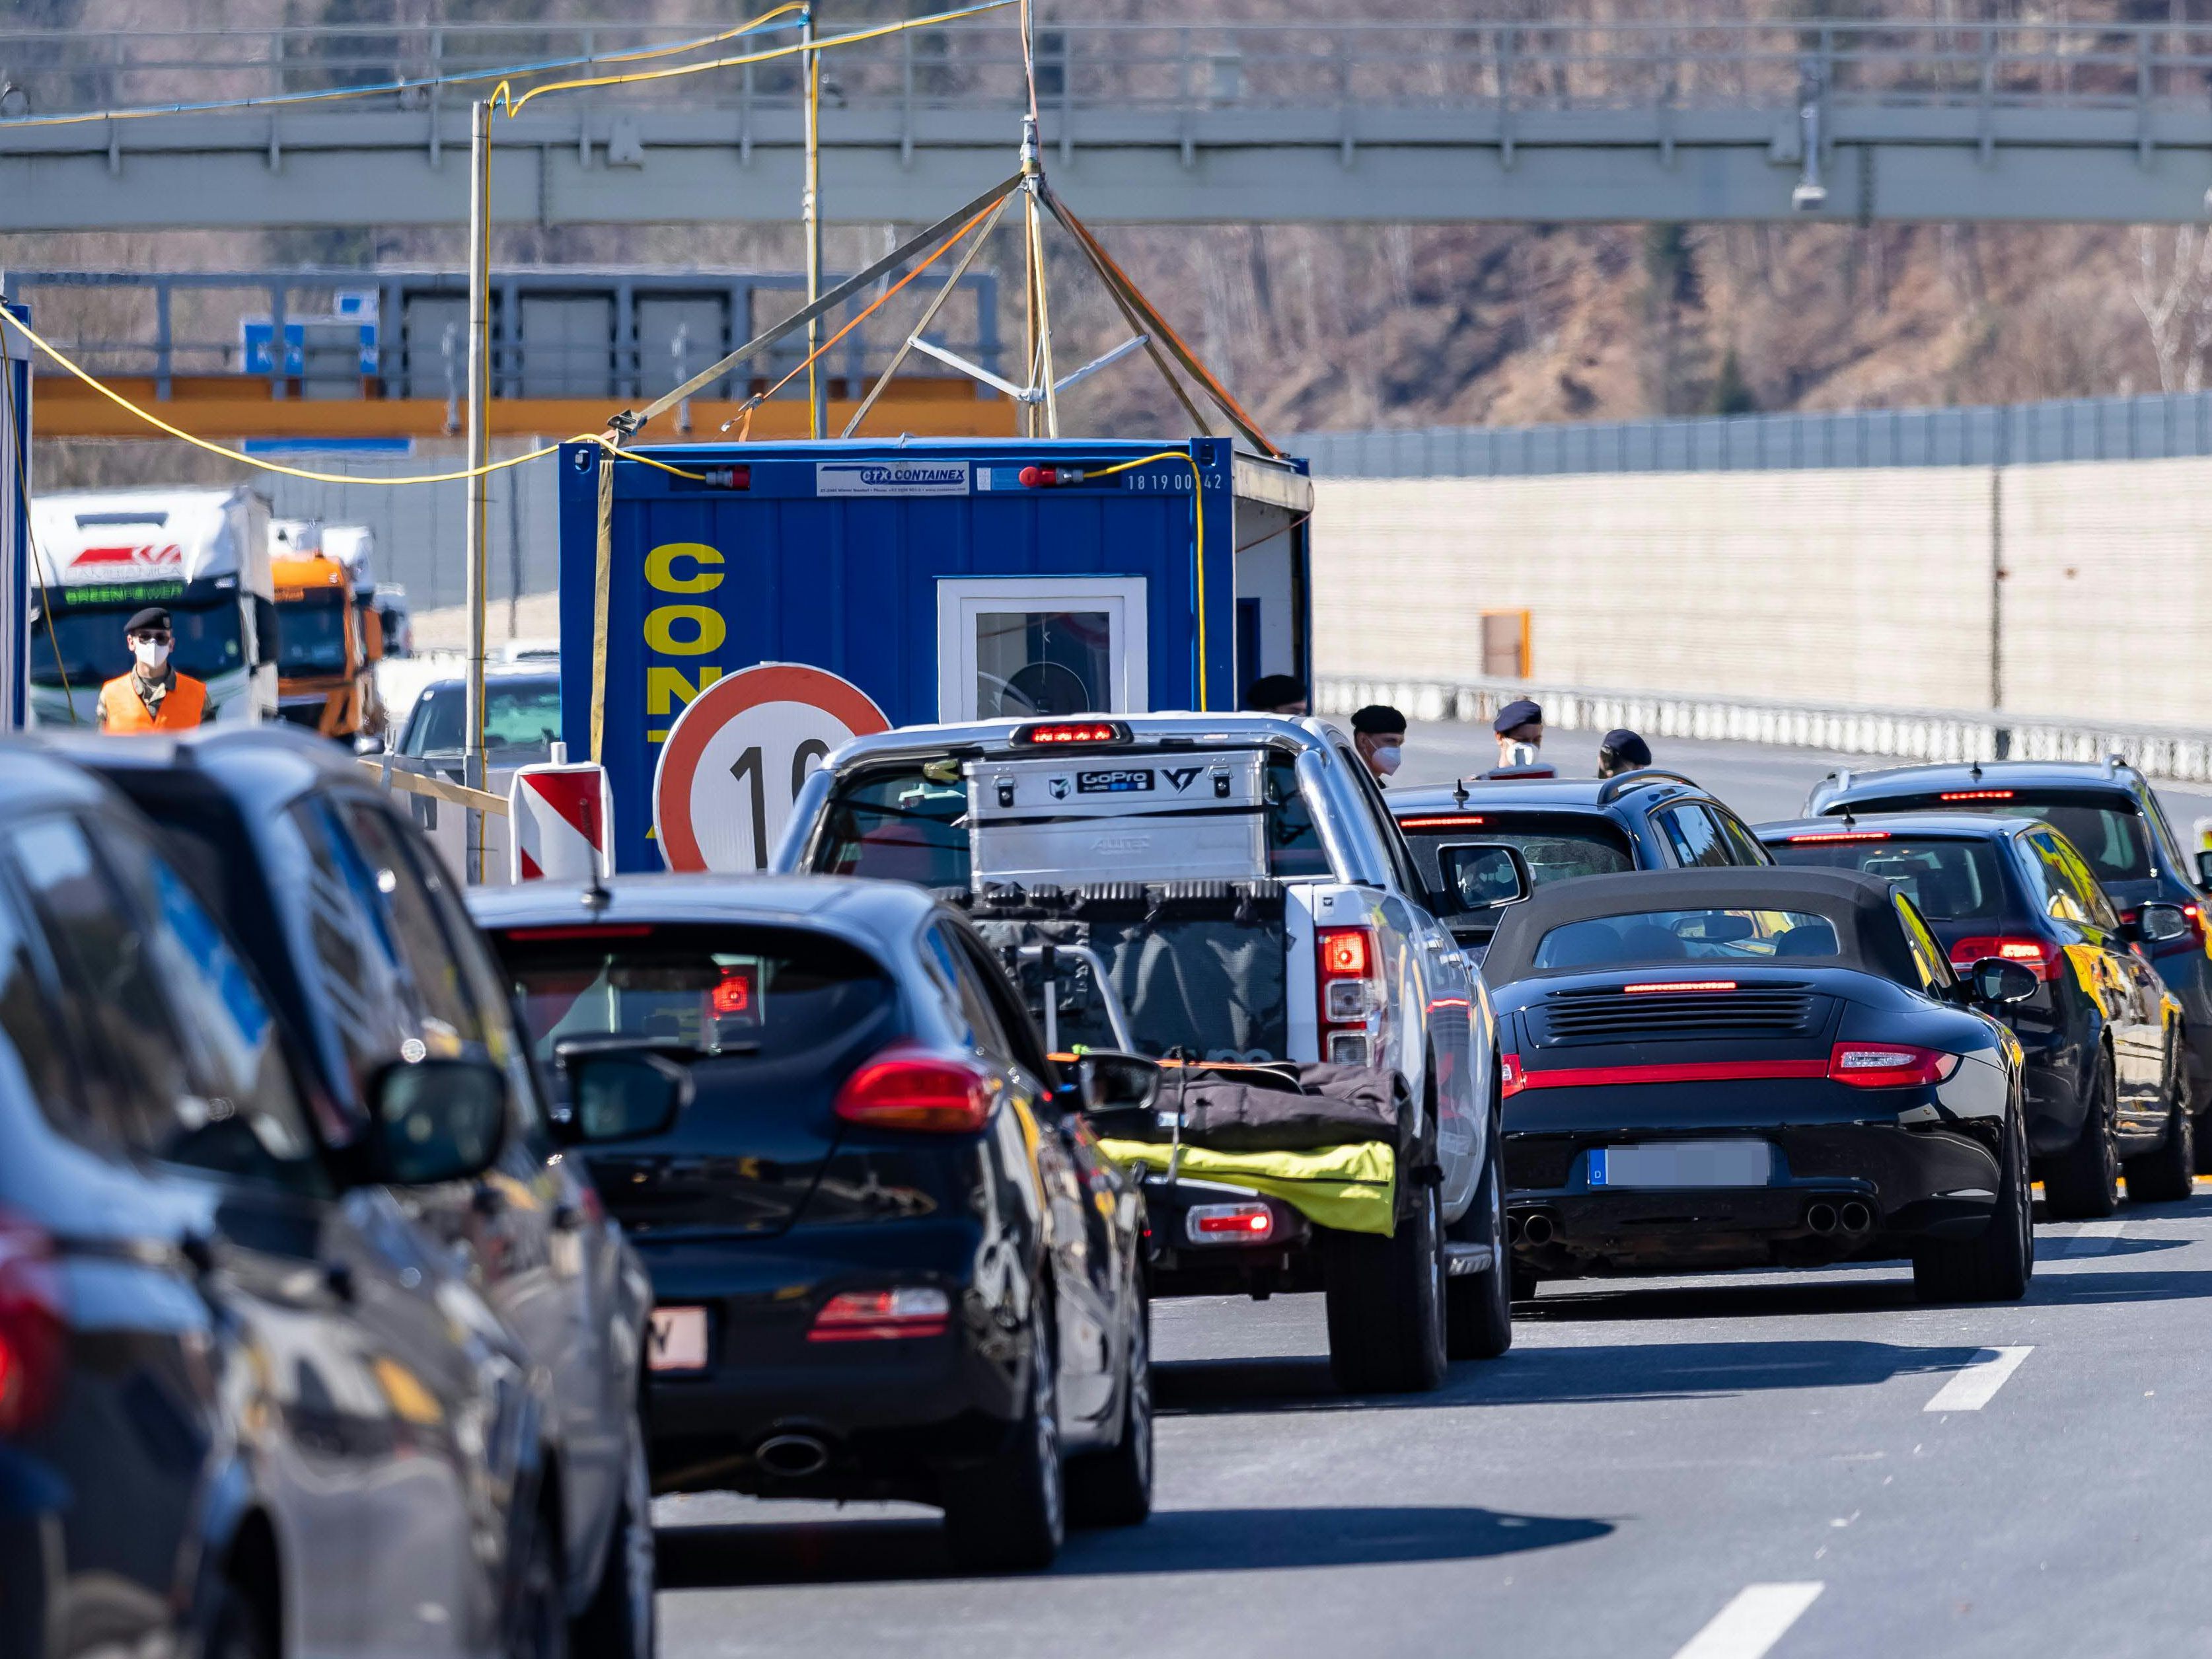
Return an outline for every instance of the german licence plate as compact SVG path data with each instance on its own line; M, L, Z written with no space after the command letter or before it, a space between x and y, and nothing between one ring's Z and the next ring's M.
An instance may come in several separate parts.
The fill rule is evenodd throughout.
M647 1349L649 1370L659 1372L705 1370L708 1360L708 1323L706 1309L698 1307L663 1307L653 1310Z
M1773 1156L1768 1142L1746 1139L1674 1142L1593 1149L1588 1155L1589 1185L1594 1188L1683 1188L1762 1187L1771 1183Z

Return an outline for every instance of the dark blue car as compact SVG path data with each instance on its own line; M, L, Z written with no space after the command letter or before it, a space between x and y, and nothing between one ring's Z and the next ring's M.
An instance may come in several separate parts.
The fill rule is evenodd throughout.
M2212 1105L2212 940L2208 935L2198 875L2148 782L2139 771L2114 759L2100 763L1999 762L1906 767L1863 773L1839 770L1814 787L1806 805L1808 816L1930 811L1969 811L2040 819L2057 828L2087 860L2124 923L2148 901L2180 908L2186 926L2174 937L2143 941L2145 953L2182 1008L2190 1103L2195 1113L2200 1171L2212 1151L2206 1120Z

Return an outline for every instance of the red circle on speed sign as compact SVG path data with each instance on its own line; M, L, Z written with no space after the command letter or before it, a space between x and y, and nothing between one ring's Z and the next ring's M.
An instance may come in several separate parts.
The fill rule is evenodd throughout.
M672 871L740 872L763 869L808 770L848 738L889 730L890 721L863 690L833 672L802 665L765 663L716 682L691 701L670 730L656 767L653 790L653 824L665 864Z

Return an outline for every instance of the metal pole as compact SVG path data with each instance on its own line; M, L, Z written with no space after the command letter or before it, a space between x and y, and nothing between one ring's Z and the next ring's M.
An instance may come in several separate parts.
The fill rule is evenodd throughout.
M805 82L804 131L805 177L803 203L807 297L810 305L819 298L822 268L822 230L820 215L820 142L819 127L820 58L812 44L816 37L811 7L801 15L802 41L807 48L801 55ZM826 387L812 355L820 349L821 319L811 318L807 328L810 435L818 441L826 435Z
M490 361L489 331L489 264L491 103L481 100L472 103L468 319L467 455L470 469L482 469L489 459L488 408ZM469 635L468 672L465 688L464 781L471 788L485 788L484 751L488 476L479 470L467 482L465 552ZM483 878L483 815L470 806L465 817L465 880L475 884Z

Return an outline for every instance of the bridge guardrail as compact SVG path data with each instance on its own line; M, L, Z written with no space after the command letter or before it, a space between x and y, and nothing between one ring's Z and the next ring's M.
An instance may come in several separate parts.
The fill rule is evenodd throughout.
M1498 107L1516 112L1603 109L1795 109L1810 94L1825 103L1915 107L2125 109L2162 100L2203 103L2212 83L2212 24L2178 22L1801 20L1482 21L1444 19L1405 21L1163 24L1039 21L1036 33L1039 90L1045 111ZM554 23L356 22L263 28L111 31L0 27L0 118L148 106L182 101L293 94L497 70L520 63L574 59L584 67L515 77L514 90L728 28L728 19L647 22L606 18ZM1024 108L1018 38L1004 17L990 16L843 48L824 63L831 122L837 108ZM575 96L601 104L796 108L802 88L795 59ZM482 91L465 83L368 94L328 109L459 106Z
M1388 703L1415 720L1486 722L1514 698L1532 698L1543 708L1547 725L1570 730L1632 729L1645 737L1745 742L1935 762L2005 759L2098 761L2114 755L2152 777L2181 782L2212 782L2212 732L2184 727L1981 711L1801 702L1698 694L1601 689L1508 679L1407 680L1322 675L1314 685L1316 712L1342 716L1367 703Z

